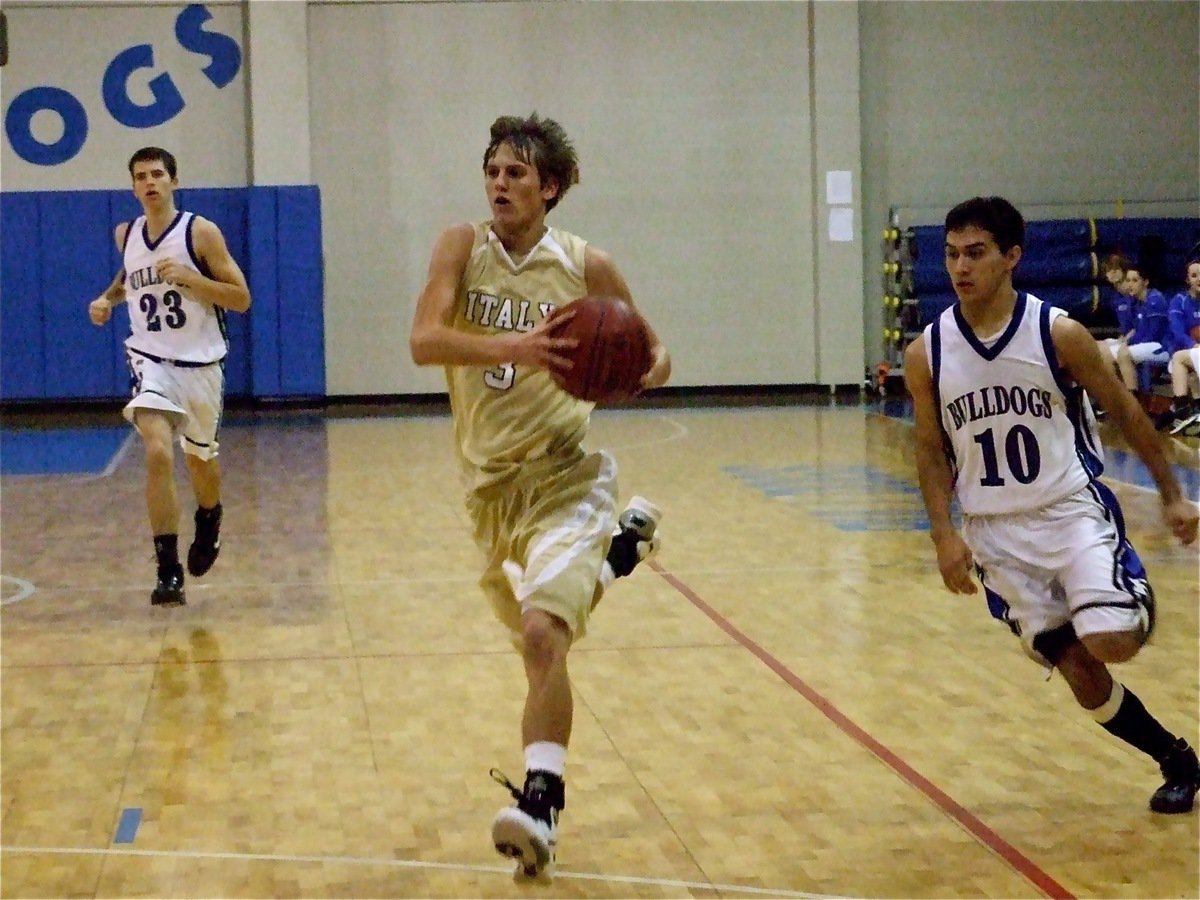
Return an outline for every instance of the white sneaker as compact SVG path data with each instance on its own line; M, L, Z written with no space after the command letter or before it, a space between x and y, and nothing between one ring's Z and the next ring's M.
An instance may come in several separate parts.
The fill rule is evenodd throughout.
M1200 419L1200 413L1183 416L1176 416L1168 426L1168 432L1172 435L1178 435L1185 432L1188 427Z
M499 811L492 822L492 835L494 846L501 855L516 860L515 878L548 881L553 878L557 836L557 811L552 811L550 822L530 815L514 805Z
M538 772L527 773L525 788L520 791L500 770L492 769L489 773L493 780L505 787L519 805L502 808L493 819L492 828L493 844L500 855L516 860L514 880L537 880L549 883L553 878L557 837L557 818L563 803L561 779L551 778L548 785L546 773Z

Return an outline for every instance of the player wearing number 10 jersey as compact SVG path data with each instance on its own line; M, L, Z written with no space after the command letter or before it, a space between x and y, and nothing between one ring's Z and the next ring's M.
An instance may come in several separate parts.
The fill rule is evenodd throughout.
M1165 522L1184 545L1197 538L1198 509L1184 498L1148 417L1119 381L1086 328L1036 298L1013 289L1012 276L1024 248L1024 220L1003 197L979 197L952 208L945 221L945 262L959 301L933 321L905 352L905 376L915 406L918 476L943 581L953 593L977 593L973 572L984 588L991 614L1007 624L1033 659L1062 673L1077 701L1105 730L1155 759L1166 781L1149 800L1155 812L1179 813L1191 810L1200 782L1200 764L1192 747L1163 728L1134 694L1112 678L1106 665L1130 660L1150 636L1155 620L1154 597L1141 562L1129 543L1117 499L1098 478L1103 460L1087 395L1095 396L1152 473L1161 497ZM964 515L961 535L951 521L951 497L956 497Z
M197 505L195 538L188 551L188 571L195 576L203 575L213 565L220 548L221 502L217 435L222 412L224 381L222 364L227 348L223 319L225 309L243 312L250 307L250 294L243 274L229 253L220 230L212 222L175 208L176 166L174 155L156 146L138 150L128 162L135 194L145 214L115 228L114 238L123 255L123 266L106 290L88 305L91 321L99 327L109 321L114 306L128 300L131 333L125 344L134 389L123 413L140 434L145 448L147 471L146 498L158 569L157 583L151 595L152 605L175 606L185 603L183 569L178 558L177 540L180 511L174 476L174 438L181 444Z

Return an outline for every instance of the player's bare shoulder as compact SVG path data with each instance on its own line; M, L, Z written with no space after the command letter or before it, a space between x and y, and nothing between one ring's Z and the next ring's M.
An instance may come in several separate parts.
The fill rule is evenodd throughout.
M629 287L610 254L588 242L584 249L584 274L588 294L599 296L616 296L633 305L633 301Z
M920 386L929 382L931 378L925 347L925 336L923 331L906 346L904 353L904 375L906 383L911 391L914 385Z
M477 229L475 225L467 222L452 225L443 230L436 240L433 252L433 261L454 265L464 265L473 251L477 236Z
M123 250L125 246L126 240L133 222L120 222L114 228L113 235L115 244L119 250Z

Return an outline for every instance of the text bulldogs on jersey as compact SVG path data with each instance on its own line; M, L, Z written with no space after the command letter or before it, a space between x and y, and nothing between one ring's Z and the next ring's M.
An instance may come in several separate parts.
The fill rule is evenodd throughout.
M158 275L155 267L145 267L129 273L128 280L129 289L139 290L148 285L161 284L165 282Z
M966 393L951 401L946 406L953 420L956 431L965 424L992 416L1011 412L1017 415L1028 415L1035 418L1049 419L1053 416L1051 396L1048 391L1034 387L1029 388L997 386L991 386Z

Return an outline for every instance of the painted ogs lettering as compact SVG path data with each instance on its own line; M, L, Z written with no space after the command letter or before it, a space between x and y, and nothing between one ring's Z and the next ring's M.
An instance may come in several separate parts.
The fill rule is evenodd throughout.
M176 39L183 48L197 54L208 56L211 62L201 70L217 88L223 88L233 80L240 68L242 56L240 47L231 37L220 33L204 31L202 25L213 17L207 8L199 4L192 4L184 9L176 19L175 28Z
M88 125L86 110L72 94L60 88L48 86L37 86L22 92L11 103L5 117L5 129L14 152L23 159L34 164L49 166L61 164L76 156L85 143ZM53 144L43 144L33 135L31 127L33 116L41 110L53 111L61 118L64 133Z
M13 98L5 115L5 130L14 152L25 161L35 165L50 166L62 164L76 156L85 145L89 127L87 113L82 103L68 91L52 86L35 86ZM102 79L101 92L107 110L116 121L130 128L147 128L162 124L178 115L187 105L169 73L160 73L148 82L154 100L144 105L136 103L129 96L128 81L136 70L154 67L154 53L152 44L139 44L120 51L107 66ZM204 24L214 17L203 4L191 4L182 10L175 20L175 38L184 49L209 58L202 71L217 89L229 85L240 69L243 55L239 46L229 35L203 29ZM53 112L61 120L63 132L58 140L48 144L37 139L32 133L32 118L41 111Z
M131 47L119 53L108 66L103 77L102 92L106 108L116 121L130 128L147 128L162 124L177 115L185 106L185 102L168 73L159 74L149 81L149 87L154 99L149 105L139 105L130 98L127 88L130 75L137 69L154 67L152 44L144 44Z

